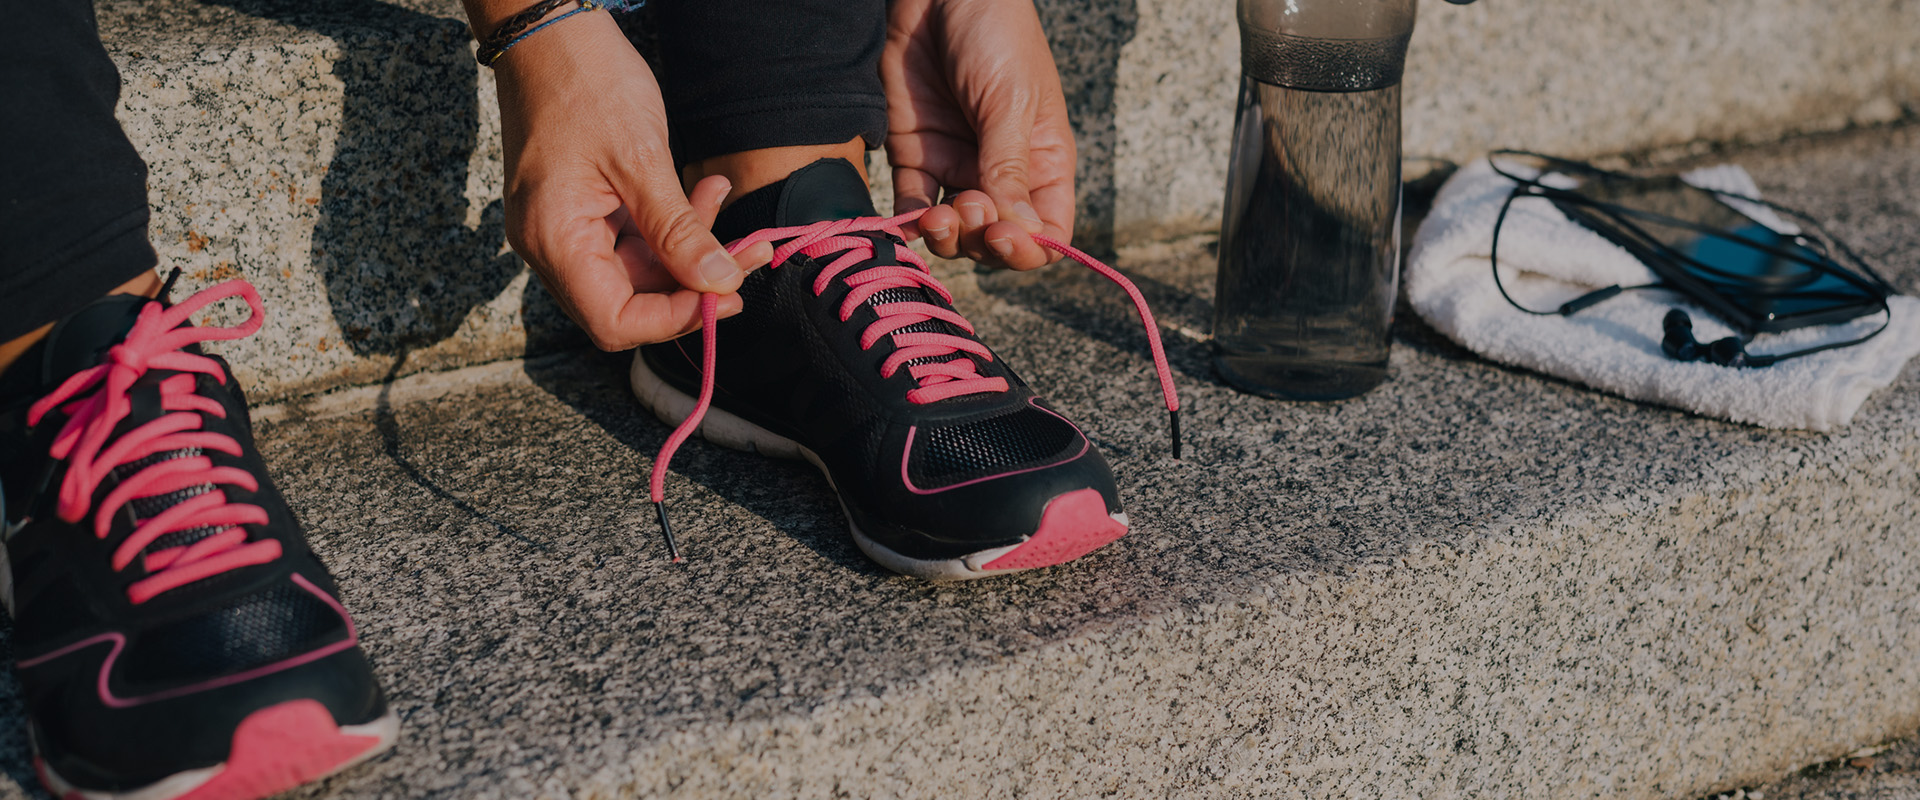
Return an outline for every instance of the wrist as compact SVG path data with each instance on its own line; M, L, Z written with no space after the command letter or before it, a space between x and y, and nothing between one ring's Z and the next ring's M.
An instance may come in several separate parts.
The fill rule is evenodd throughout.
M539 2L539 0L464 0L463 4L469 23L470 34L477 41L482 41L499 30L504 21L527 10Z
M641 60L611 15L594 13L564 20L518 43L492 65L500 79L519 83L574 79L597 74L605 75L610 66L628 58Z
M621 0L466 0L471 32L478 43L476 58L482 65L492 67L511 49L517 49L530 39L563 38L563 29L591 27L587 19L599 18L599 27L617 29L610 15L598 12L635 7L645 1ZM574 17L584 18L575 22Z

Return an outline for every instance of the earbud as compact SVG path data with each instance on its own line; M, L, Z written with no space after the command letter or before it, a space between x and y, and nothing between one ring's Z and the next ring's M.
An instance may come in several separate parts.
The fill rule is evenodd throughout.
M1695 339L1690 316L1678 308L1669 311L1663 320L1664 336L1662 343L1662 350L1669 358L1679 361L1688 362L1700 360L1702 347Z
M1750 354L1745 351L1743 342L1736 336L1730 336L1708 344L1699 343L1694 336L1690 316L1684 311L1676 308L1670 310L1663 320L1664 336L1661 350L1673 360L1688 362L1702 360L1721 366L1756 368L1769 366L1779 360L1776 356Z

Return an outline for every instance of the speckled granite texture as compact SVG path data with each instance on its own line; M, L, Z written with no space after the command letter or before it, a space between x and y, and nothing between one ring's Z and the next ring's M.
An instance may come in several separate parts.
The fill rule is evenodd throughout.
M272 319L261 336L225 348L262 397L283 397L400 374L549 351L583 341L503 246L497 112L489 73L474 64L455 0L99 0L104 36L127 81L121 117L152 164L153 236L166 263L186 269L188 289L238 274L256 282L271 303ZM1616 0L1606 3L1425 3L1406 78L1406 152L1457 159L1496 145L1524 145L1571 154L1618 152L1896 119L1920 100L1920 1L1874 0L1821 4L1776 0ZM1229 0L1039 0L1080 134L1081 244L1094 250L1216 226L1239 53Z
M1711 796L1700 800L1912 800L1920 797L1920 737L1864 748L1832 761L1811 767L1801 773L1766 786L1739 789Z
M1234 393L1212 377L1195 331L1211 314L1209 239L1126 249L1119 265L1137 278L1162 321L1187 413L1187 460L1171 461L1142 337L1123 298L1099 277L1072 271L958 276L958 303L1002 354L1090 432L1114 465L1134 533L1071 567L956 587L930 585L882 573L852 548L825 482L809 468L691 442L677 457L667 488L689 564L667 564L645 500L644 476L667 431L634 405L617 356L560 355L264 410L262 450L335 573L406 728L396 752L295 798L1530 797L1691 798L1777 779L1797 768L1920 729L1920 522L1920 369L1912 368L1838 435L1768 432L1631 403L1478 361L1403 314L1388 384L1349 403L1289 404ZM1909 292L1920 287L1920 130L1908 127L1806 141L1738 155L1768 192L1828 215ZM0 678L0 772L30 781L12 681Z

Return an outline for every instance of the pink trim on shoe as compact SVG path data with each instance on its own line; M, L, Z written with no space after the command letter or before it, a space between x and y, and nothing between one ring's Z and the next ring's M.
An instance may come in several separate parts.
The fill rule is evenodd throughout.
M1033 467L1005 472L958 483L934 489L922 489L915 486L909 476L908 466L914 439L917 432L917 426L909 427L901 461L900 474L903 485L911 492L920 495L931 495L974 484L1010 476L1042 470L1070 462L1083 456L1090 448L1090 444L1084 434L1069 420L1050 410L1038 405L1032 397L1028 399L1029 406L1058 418L1073 428L1082 441L1082 448L1072 456L1059 461Z
M940 319L973 334L972 326L958 315L927 303L897 302L873 307L874 314L884 317L905 316L899 323L878 319L863 332L862 347L869 348L883 336L892 336L897 349L883 362L879 374L889 378L905 365L920 385L905 395L910 403L925 404L964 395L1008 391L1005 379L980 377L967 353L991 362L993 353L978 341L947 334L897 332L917 322ZM921 209L886 218L872 217L824 221L801 226L764 229L726 246L733 255L756 243L788 240L775 249L770 266L778 266L798 252L814 258L841 253L815 276L813 290L818 297L847 269L878 254L875 241L847 234L882 231L905 240L902 226L917 220L929 209ZM698 428L715 392L715 355L718 294L703 294L701 303L703 352L700 391L693 412L683 419L657 455L650 474L649 495L661 516L663 531L667 530L664 506L664 477L676 449ZM1120 286L1132 301L1144 327L1170 421L1174 458L1179 458L1178 397L1156 323L1141 292L1124 275L1064 242L1038 235L1036 241L1093 270ZM951 304L952 293L932 277L931 267L901 241L893 245L900 266L877 265L844 279L851 290L839 309L842 323L850 320L856 308L886 288L924 287ZM909 364L947 356L955 356L946 362Z
M362 735L359 731L381 729L380 723L355 727L355 734L344 731L320 702L309 699L292 700L255 711L240 722L234 731L227 760L214 766L180 773L148 786L123 793L76 788L54 773L38 755L33 760L38 779L51 792L66 800L138 797L171 800L259 800L319 779L370 756L387 744L389 733Z
M120 698L112 695L108 684L113 664L127 643L125 635L117 631L100 634L37 657L19 661L16 668L27 669L95 645L111 642L112 648L101 664L97 681L98 694L104 704L112 708L127 708L235 684L315 661L357 645L357 631L351 618L339 602L299 574L293 574L292 581L316 596L339 613L347 628L347 636L344 640L277 662L223 677L143 696Z
M1103 498L1097 490L1089 488L1060 495L1048 504L1038 528L1033 536L1013 550L983 565L981 569L985 571L1029 569L1052 566L1075 560L1123 536L1127 531L1127 525L1109 515Z
M322 703L309 699L291 701L260 710L245 718L235 731L232 748L224 769L205 783L176 800L257 800L323 777L382 743L378 737L348 735L342 732Z

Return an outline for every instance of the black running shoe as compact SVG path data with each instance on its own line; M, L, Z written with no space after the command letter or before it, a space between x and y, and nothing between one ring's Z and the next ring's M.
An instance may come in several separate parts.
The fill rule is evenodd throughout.
M244 800L267 796L344 768L390 747L398 732L329 575L313 554L255 451L246 403L225 361L200 352L197 342L246 336L259 328L262 309L253 287L235 280L209 289L176 306L123 295L101 299L58 325L0 380L0 513L8 565L4 595L13 618L13 647L39 775L53 795L70 800ZM194 328L186 316L213 301L239 296L254 314L239 328Z
M701 435L715 443L777 457L804 458L822 470L838 494L856 544L875 561L897 572L932 579L965 579L1054 565L1074 560L1122 536L1129 528L1107 463L1079 429L1034 392L982 342L950 303L951 297L901 239L899 227L912 217L878 218L858 172L844 160L816 161L776 184L743 196L721 214L715 232L737 249L757 240L778 244L772 267L750 274L740 290L746 310L713 326L718 352L710 410L696 408L702 389L704 339L694 336L640 348L632 365L631 384L639 400L669 425L697 416ZM655 501L666 460L687 430L672 439L655 469Z

